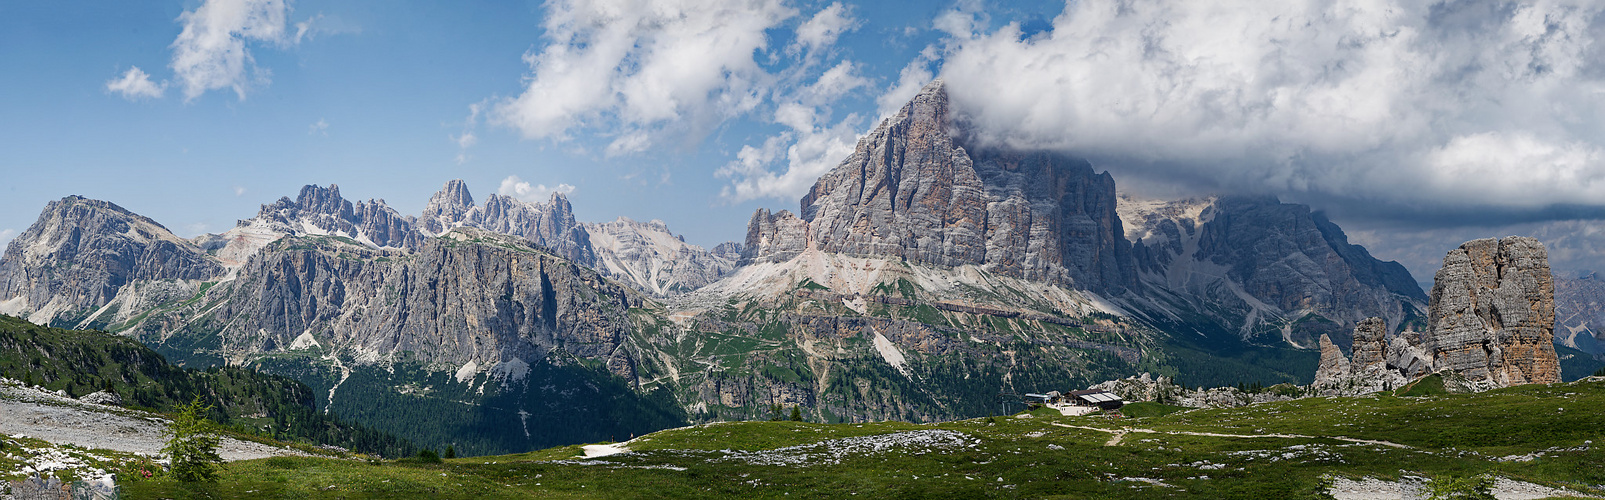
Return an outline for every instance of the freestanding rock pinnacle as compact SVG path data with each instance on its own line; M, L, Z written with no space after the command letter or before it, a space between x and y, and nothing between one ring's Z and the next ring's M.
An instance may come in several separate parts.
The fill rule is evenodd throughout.
M1434 370L1454 370L1473 383L1486 387L1500 387L1530 383L1551 383L1560 381L1559 362L1552 343L1554 320L1554 283L1547 261L1547 252L1540 241L1528 237L1508 237L1501 239L1481 239L1468 242L1449 252L1436 276L1430 298L1428 331L1423 340L1426 353L1431 356Z

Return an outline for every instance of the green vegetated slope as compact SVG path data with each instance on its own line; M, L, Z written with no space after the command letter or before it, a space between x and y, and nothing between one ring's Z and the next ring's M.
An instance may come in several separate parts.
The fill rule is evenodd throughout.
M1586 352L1556 344L1555 348L1558 356L1563 381L1574 381L1593 374L1597 371L1605 368L1605 356L1597 357Z
M131 339L97 331L79 331L40 326L12 316L0 315L0 376L20 380L75 397L108 389L120 395L127 406L166 412L197 397L213 408L208 418L235 431L286 440L335 445L366 453L388 456L410 455L415 450L410 442L364 426L347 423L317 410L313 390L293 379L260 373L237 367L212 367L201 370L179 368L168 363L161 355Z
M862 312L843 305L843 298L804 278L789 291L774 297L736 297L677 326L662 318L661 311L632 309L640 329L631 346L645 353L638 368L643 387L671 388L693 421L767 419L773 404L799 407L809 420L834 423L891 420L926 422L997 414L1000 394L1079 389L1100 381L1136 374L1147 336L1132 330L1136 326L1119 318L1078 318L1020 298L1009 303L1000 298L977 305L958 306L931 298L906 279L885 283L865 299ZM1107 326L1090 326L1101 319ZM1007 310L993 304L1012 304Z
M1028 417L984 418L934 424L759 422L720 423L663 431L628 442L631 452L583 460L579 445L522 454L449 460L444 463L360 462L313 458L275 458L230 464L220 484L195 486L156 482L130 484L124 491L129 497L230 497L239 495L362 498L436 497L441 498L1023 498L1322 498L1332 480L1414 476L1450 480L1486 474L1594 495L1605 495L1605 454L1599 433L1605 426L1605 380L1524 386L1474 394L1410 397L1383 395L1349 398L1314 398L1228 409L1186 410L1149 405L1132 408L1146 417L1064 417L1051 410L1037 410Z

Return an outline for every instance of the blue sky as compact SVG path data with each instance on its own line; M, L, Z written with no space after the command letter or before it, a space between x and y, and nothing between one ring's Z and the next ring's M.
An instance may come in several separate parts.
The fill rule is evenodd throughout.
M1605 78L1602 6L1589 2L1188 2L814 2L786 0L472 2L468 3L245 0L41 3L0 0L0 66L6 74L0 97L0 242L27 228L46 202L74 193L112 201L160 221L184 237L222 231L303 185L338 183L348 199L383 198L403 214L415 214L445 180L465 178L478 199L497 191L533 199L564 189L582 220L661 219L692 242L707 246L744 237L746 221L755 207L796 209L797 198L885 114L938 74L948 80L955 103L990 140L1017 146L1072 151L1114 173L1123 188L1156 197L1235 193L1271 194L1324 209L1379 257L1402 260L1424 282L1444 251L1471 237L1534 233L1549 242L1561 269L1595 268L1605 235L1595 236L1605 202Z

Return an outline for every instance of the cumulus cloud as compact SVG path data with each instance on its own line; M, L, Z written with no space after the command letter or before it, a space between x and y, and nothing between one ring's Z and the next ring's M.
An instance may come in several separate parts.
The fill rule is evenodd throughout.
M908 63L899 73L898 80L891 85L876 101L881 119L888 118L896 114L899 109L908 102L928 83L935 77L930 67L938 58L937 47L928 45L916 58Z
M1342 203L1448 210L1491 208L1538 211L1554 204L1600 205L1605 198L1605 56L1596 40L1605 34L1604 3L1562 0L1516 4L1475 0L1429 3L1398 0L1358 1L1211 2L1088 0L1068 3L1049 29L1026 36L1015 23L989 31L981 10L961 6L938 19L936 26L948 34L940 55L941 72L956 108L974 128L978 142L1075 151L1123 173L1192 184L1209 189L1281 193L1295 199L1327 199ZM913 64L908 79L922 76Z
M845 32L854 28L860 22L852 16L849 8L838 2L834 2L795 29L797 46L803 48L811 50L834 45L838 37Z
M574 185L560 184L550 188L543 184L532 184L524 181L516 175L512 175L502 180L498 188L498 194L533 203L544 203L548 201L553 193L561 193L565 195L572 193L576 189Z
M160 98L165 91L165 83L159 84L152 81L149 75L136 66L132 66L121 77L106 82L106 87L109 92L115 92L130 100L145 98Z
M779 0L658 1L630 0L556 0L547 4L545 23L547 45L523 56L531 71L522 94L496 103L489 118L495 123L515 128L527 139L566 139L572 129L590 127L619 136L609 148L611 154L638 151L651 142L649 136L668 130L667 124L689 124L692 130L701 130L725 119L748 112L762 102L765 82L772 77L754 61L755 53L768 47L766 31L797 15Z
M329 125L325 119L321 118L309 126L308 135L321 135L327 137L328 133L327 132Z
M731 179L731 183L721 190L723 198L737 202L762 198L793 199L805 192L816 179L853 153L859 134L860 116L852 113L833 123L829 122L830 105L845 95L870 85L870 81L858 74L855 65L849 61L843 61L823 73L810 84L798 89L776 107L772 121L787 128L780 134L766 138L761 146L743 146L737 157L716 172L717 176Z
M250 86L268 81L268 72L255 66L246 42L253 41L284 45L295 44L309 32L311 20L297 25L293 33L287 30L288 4L283 0L207 0L194 10L185 12L178 18L184 29L169 47L174 51L170 66L188 102L211 90L232 89L241 100Z

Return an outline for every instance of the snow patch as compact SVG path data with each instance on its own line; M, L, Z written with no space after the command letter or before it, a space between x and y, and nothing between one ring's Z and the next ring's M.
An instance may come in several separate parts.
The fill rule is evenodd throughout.
M623 443L588 445L582 447L585 458L592 458L608 456L626 453L630 451Z

